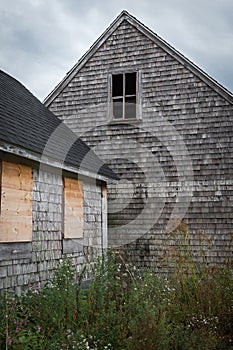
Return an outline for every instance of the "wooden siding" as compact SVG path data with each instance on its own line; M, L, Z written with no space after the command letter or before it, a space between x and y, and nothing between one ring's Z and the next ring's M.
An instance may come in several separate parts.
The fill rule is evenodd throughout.
M44 170L33 169L32 213L32 226L31 230L32 236L31 242L0 242L0 290L8 288L15 291L20 294L23 289L27 289L30 283L37 288L53 277L54 272L65 253L65 255L72 259L73 264L78 272L82 270L84 264L93 262L102 251L103 245L103 233L105 226L103 220L103 216L106 212L102 214L102 209L101 183L86 179L81 181L81 185L83 193L83 207L84 217L82 238L68 239L63 239L64 231L64 213L63 209L64 199L64 188L62 175L56 172L52 173ZM81 194L79 189L81 199Z
M161 269L161 256L167 244L165 233L167 223L178 200L182 211L188 210L184 218L188 223L195 246L200 248L200 242L196 241L194 235L201 230L209 236L211 243L211 248L208 253L210 262L221 262L232 256L231 237L233 230L233 179L232 136L233 110L232 104L220 95L198 76L153 42L125 20L79 71L48 107L91 146L95 152L111 166L122 179L118 186L108 186L109 210L109 242L113 245L132 243L127 246L128 255L136 265ZM140 98L141 120L134 124L112 124L109 119L109 74L130 70L140 71ZM178 171L177 165L185 171L187 165L183 145L187 148L188 157L192 164L193 178L182 178ZM191 194L191 202L186 204L186 194ZM143 219L138 219L145 208ZM115 207L111 210L113 201ZM148 198L151 199L148 207Z

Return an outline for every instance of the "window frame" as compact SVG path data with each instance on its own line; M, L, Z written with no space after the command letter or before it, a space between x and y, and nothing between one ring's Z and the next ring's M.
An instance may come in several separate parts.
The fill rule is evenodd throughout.
M109 118L112 123L129 123L137 121L141 119L141 93L140 89L141 83L141 71L136 69L132 70L133 69L128 69L123 71L121 70L117 71L119 70L112 71L109 75ZM136 98L136 113L135 117L129 118L125 118L125 101L127 97L132 97L135 96ZM125 76L126 78L126 74L130 74L131 73L135 73L136 75L136 94L130 95L126 95L125 93L126 81ZM121 96L113 96L113 76L115 75L123 75L123 95ZM113 113L113 103L114 99L120 98L122 97L123 99L123 117L121 118L114 118Z

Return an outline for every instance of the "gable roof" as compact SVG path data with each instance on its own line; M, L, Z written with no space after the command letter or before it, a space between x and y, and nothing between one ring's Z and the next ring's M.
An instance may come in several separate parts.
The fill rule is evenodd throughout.
M58 161L60 165L66 164L79 169L87 171L94 177L98 174L111 179L117 179L116 174L97 157L94 152L63 123L50 111L28 90L18 81L4 72L0 70L0 141L12 145L25 149L41 156L43 162L43 156Z
M110 25L105 31L94 43L90 48L80 59L74 66L66 75L64 78L44 100L45 105L49 105L69 83L76 74L95 53L99 48L111 35L121 24L123 21L127 21L129 23L159 46L166 52L178 61L189 70L217 92L220 95L225 98L228 102L233 103L233 94L193 63L164 40L143 24L140 21L124 10L120 14Z

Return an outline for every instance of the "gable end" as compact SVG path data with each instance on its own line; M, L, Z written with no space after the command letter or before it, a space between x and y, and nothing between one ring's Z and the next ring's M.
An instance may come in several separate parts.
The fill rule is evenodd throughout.
M182 54L155 33L150 29L143 24L137 19L124 10L120 14L110 25L98 39L94 43L90 48L80 59L74 66L66 75L64 78L44 100L44 105L49 106L52 102L63 90L69 83L77 73L99 49L113 33L125 20L161 48L180 63L187 69L197 76L210 87L222 97L230 103L233 104L233 94L225 88Z

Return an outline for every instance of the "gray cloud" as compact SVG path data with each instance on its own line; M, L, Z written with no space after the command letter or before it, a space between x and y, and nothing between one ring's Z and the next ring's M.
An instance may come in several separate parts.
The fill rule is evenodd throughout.
M233 91L233 23L232 19L233 5L232 0L198 0L194 1L184 0L166 0L162 2L158 0L133 0L112 2L88 0L17 0L0 0L0 43L1 47L0 68L17 78L24 84L39 98L43 99L65 75L98 37L123 9L127 10L209 74L230 90Z

